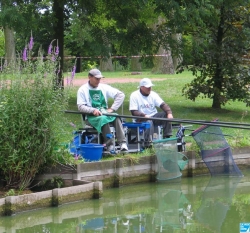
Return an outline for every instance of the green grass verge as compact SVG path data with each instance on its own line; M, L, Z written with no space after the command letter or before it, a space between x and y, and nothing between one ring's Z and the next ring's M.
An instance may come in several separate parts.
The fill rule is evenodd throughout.
M247 112L249 110L244 103L236 101L229 102L220 109L212 109L212 100L201 96L194 102L185 98L182 94L182 90L185 84L190 82L194 78L190 72L185 72L181 74L170 75L162 74L153 74L148 71L142 71L142 74L138 75L131 75L130 72L123 71L121 72L103 72L103 75L108 78L121 79L127 79L129 83L115 83L110 85L117 88L124 92L126 96L123 107L118 110L118 114L130 115L129 108L129 97L132 92L137 89L138 84L141 79L145 77L151 78L154 84L153 90L159 94L165 102L169 104L173 112L174 118L196 120L205 120L210 121L216 118L220 121L233 122L250 123L250 118ZM232 147L236 147L249 146L250 144L249 140L250 130L227 128L223 127L222 130L224 134L231 135L231 137L226 137L227 140ZM71 131L75 130L68 124L71 122L75 124L77 129L82 126L80 115L74 114L67 114L67 122L65 126L66 131ZM68 110L77 110L76 101L76 94L79 87L73 87L71 90L71 96ZM75 78L87 78L87 72L82 73L78 73ZM186 137L185 140L190 143L194 142L192 137ZM197 129L200 125L193 124L189 130ZM134 79L134 78L138 79L138 82L129 82L129 79ZM153 79L164 78L164 80L158 81ZM192 132L187 130L186 135L190 134ZM71 141L71 138L66 139ZM132 121L129 118L128 121ZM112 103L111 99L110 103Z

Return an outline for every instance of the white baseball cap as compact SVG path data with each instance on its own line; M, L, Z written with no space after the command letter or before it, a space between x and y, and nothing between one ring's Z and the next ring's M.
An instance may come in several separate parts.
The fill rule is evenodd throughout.
M154 86L154 84L152 84L151 80L148 78L144 78L140 81L140 85L137 87L139 88L143 86L147 88Z
M100 70L96 69L91 69L89 72L90 75L95 77L98 78L104 78L104 77L101 72Z

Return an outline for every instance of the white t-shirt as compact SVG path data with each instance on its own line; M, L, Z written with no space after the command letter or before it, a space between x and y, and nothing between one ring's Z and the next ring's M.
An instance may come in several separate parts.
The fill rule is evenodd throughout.
M160 105L164 102L161 98L156 92L152 91L150 93L148 96L143 96L140 92L140 90L136 90L130 95L130 99L129 110L137 110L147 115L151 116L155 115L158 111L157 111L156 107L160 107Z
M105 99L105 101L107 106L106 106L108 109L108 100L109 98L113 98L114 99L117 94L121 92L118 89L114 88L109 85L100 83L96 88L91 87L87 81L87 83L83 85L78 89L77 96L77 105L86 105L90 107L92 106L91 99L89 94L89 90L101 90Z

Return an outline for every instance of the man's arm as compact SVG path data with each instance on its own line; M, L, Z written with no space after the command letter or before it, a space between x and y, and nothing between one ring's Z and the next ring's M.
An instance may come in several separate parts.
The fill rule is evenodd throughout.
M88 105L85 105L81 104L83 105L78 105L78 109L79 111L84 113L87 114L93 114L95 116L101 116L102 114L103 113L99 110L95 108L87 106Z
M166 114L168 118L173 118L172 111L168 104L167 105L164 101L160 106L160 107Z
M124 100L125 96L125 95L124 93L119 91L115 96L114 99L114 101L111 107L110 108L111 110L116 111L122 104Z
M133 116L137 116L144 117L147 115L137 110L132 110L130 111Z
M84 104L80 104L82 105L78 105L78 110L81 112L88 114L90 114L94 112L95 108L88 106Z

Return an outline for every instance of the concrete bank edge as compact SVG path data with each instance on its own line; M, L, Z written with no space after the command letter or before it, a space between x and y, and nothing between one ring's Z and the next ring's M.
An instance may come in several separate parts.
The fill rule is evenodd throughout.
M45 174L37 176L35 180L38 182L55 176L60 176L65 180L68 187L39 192L35 193L16 196L10 196L0 199L0 216L10 216L19 213L32 210L55 206L59 206L68 203L96 198L97 199L101 198L103 193L103 189L138 183L149 182L155 182L157 173L158 172L157 159L155 155L141 157L137 162L128 158L123 159L119 158L111 161L102 161L80 164L75 168L67 169L67 172L61 168L51 169ZM182 177L190 177L203 174L209 174L207 167L201 159L196 157L195 152L188 152L184 153L189 159L188 164L182 172ZM238 150L236 149L233 156L236 164L241 168L249 167L250 161L250 148L242 148Z

